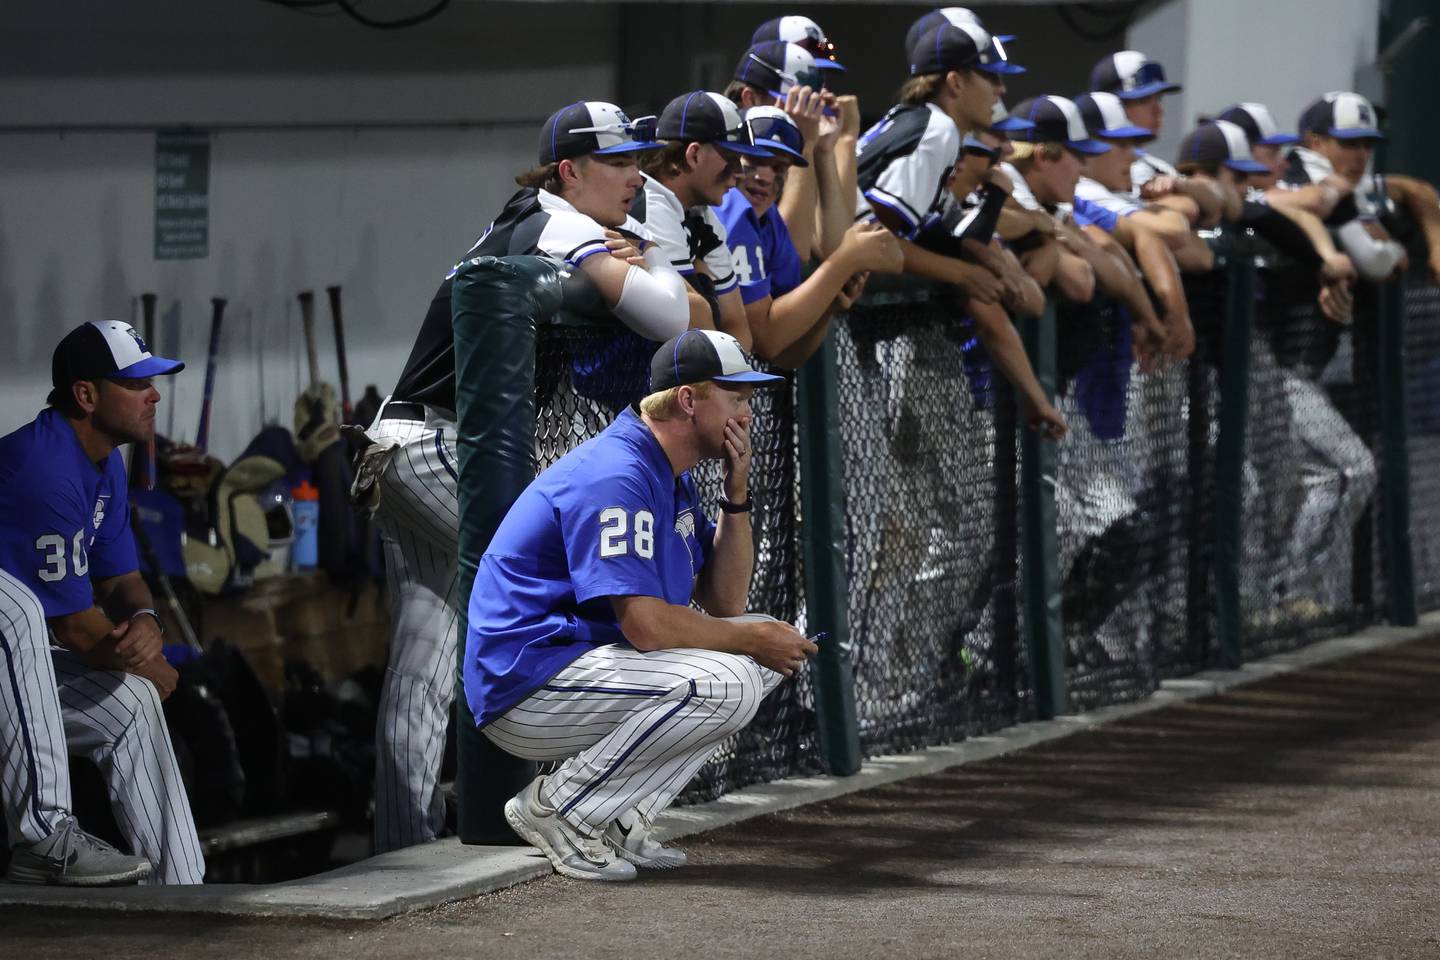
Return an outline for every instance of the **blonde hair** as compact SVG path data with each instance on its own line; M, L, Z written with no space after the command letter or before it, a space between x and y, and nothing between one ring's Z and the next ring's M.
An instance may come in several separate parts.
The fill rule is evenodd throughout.
M673 387L646 395L639 403L640 412L654 421L665 421L678 419L682 416L678 396L681 386L690 386L696 399L705 398L713 387L713 381L706 380L698 383Z
M1016 169L1023 173L1028 172L1033 165L1037 156L1043 156L1047 161L1054 162L1060 160L1063 156L1065 147L1057 142L1033 143L1022 141L1013 141L1012 145L1014 151L1009 160Z

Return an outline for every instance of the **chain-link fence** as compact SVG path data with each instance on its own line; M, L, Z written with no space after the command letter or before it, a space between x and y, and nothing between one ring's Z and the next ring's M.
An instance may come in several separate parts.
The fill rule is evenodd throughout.
M1407 395L1410 419L1410 497L1412 513L1412 544L1415 568L1416 591L1422 610L1440 606L1440 286L1410 287L1406 297L1406 351Z

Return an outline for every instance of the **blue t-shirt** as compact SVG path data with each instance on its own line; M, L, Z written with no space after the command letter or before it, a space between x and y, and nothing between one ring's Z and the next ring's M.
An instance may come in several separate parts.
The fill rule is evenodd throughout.
M1073 201L1073 212L1076 223L1081 226L1095 225L1108 232L1114 233L1117 222L1117 214L1105 208L1090 200L1076 196Z
M35 420L0 439L0 566L21 581L39 598L47 617L61 617L95 606L91 578L107 578L138 570L137 554L130 525L126 475L122 455L116 449L100 464L90 461L65 416L55 409L45 409Z
M757 216L751 203L738 188L730 188L721 205L713 208L725 227L743 302L748 305L767 296L778 297L796 288L802 281L802 263L785 224L777 209L773 207L762 217Z
M625 642L609 597L624 595L652 596L677 605L689 604L695 581L713 545L715 526L701 509L696 485L687 471L677 478L662 448L633 408L626 408L604 432L574 449L533 481L511 507L479 562L469 602L463 677L467 700L480 727L514 707L584 653L602 645Z

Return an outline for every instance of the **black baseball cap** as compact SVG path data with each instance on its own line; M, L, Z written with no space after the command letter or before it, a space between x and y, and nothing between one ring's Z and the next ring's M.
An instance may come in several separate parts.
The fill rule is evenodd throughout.
M1163 66L1139 51L1125 50L1101 59L1093 68L1090 80L1090 90L1113 93L1122 100L1140 99L1159 93L1179 92L1182 88L1181 84L1167 81Z
M657 117L643 117L632 120L615 104L597 101L578 101L558 110L548 118L542 129L539 146L539 162L544 165L591 154L615 154L659 149L664 145L656 142Z
M1341 139L1359 139L1382 140L1386 138L1379 129L1376 110L1366 98L1357 93L1338 91L1326 94L1306 107L1300 116L1299 129L1301 134L1318 133Z
M1029 121L1034 125L1029 129L1012 134L1012 139L1033 143L1060 143L1077 152L1092 155L1108 152L1111 146L1090 138L1086 125L1075 103L1063 97L1047 95L1026 100L1016 105L1012 115Z
M1269 167L1253 159L1245 131L1238 125L1222 120L1203 123L1182 140L1176 162L1219 162L1236 171L1248 174L1261 174L1269 172Z
M1264 104L1253 102L1243 102L1232 106L1220 113L1217 118L1237 125L1245 132L1251 146L1269 145L1280 146L1297 143L1301 140L1298 135L1281 131L1268 108Z
M1116 94L1100 91L1078 95L1074 102L1091 136L1109 139L1122 139L1148 141L1156 139L1153 131L1130 122L1121 101Z
M923 15L913 22L907 32L904 43L908 57L921 36L933 28L947 23L958 26L963 23L971 23L984 28L982 21L972 10L962 7L947 7L935 9ZM1014 40L1016 36L1000 34L993 38L1006 45Z
M785 381L784 377L761 372L755 369L749 356L733 336L719 331L690 329L672 338L661 345L652 358L650 391L657 392L680 386L711 380L728 383L750 383L759 385Z
M737 63L733 76L735 80L764 89L774 97L783 98L792 87L807 86L817 90L823 86L824 80L816 60L806 49L794 43L783 41L768 41L751 46Z
M184 362L153 356L145 342L130 324L115 319L83 323L65 336L56 347L52 357L52 389L47 402L53 406L58 404L75 382L105 379L141 379L177 373L184 369Z
M971 69L999 75L1025 73L1025 68L1009 62L1004 47L977 23L964 22L953 24L947 20L921 34L910 50L910 73L914 76L937 73L946 73L952 70Z
M808 17L796 15L790 15L771 19L760 25L751 37L751 46L771 41L783 41L796 44L811 54L818 69L844 71L844 67L835 60L835 44L829 40L816 22Z
M719 148L733 153L766 158L773 156L770 151L752 142L750 133L733 102L721 94L700 90L675 97L660 114L656 138L667 141L710 143Z

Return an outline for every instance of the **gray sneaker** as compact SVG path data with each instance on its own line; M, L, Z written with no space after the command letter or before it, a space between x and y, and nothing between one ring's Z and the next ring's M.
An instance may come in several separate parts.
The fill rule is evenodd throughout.
M585 880L618 881L633 880L636 876L636 869L632 864L621 858L602 840L585 837L540 800L540 787L544 780L543 776L537 778L505 805L505 816L510 825L518 834L545 854L557 872L568 877Z
M67 819L46 839L37 843L14 846L9 868L4 878L6 882L24 884L50 884L72 886L105 886L134 884L152 874L153 866L147 858L126 855L103 841L83 831L73 817Z
M689 860L684 851L663 845L649 836L650 826L632 812L622 816L611 822L603 836L604 841L623 858L638 867L657 869L670 869L685 866Z

